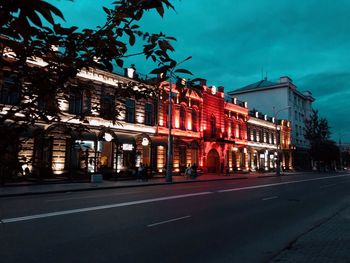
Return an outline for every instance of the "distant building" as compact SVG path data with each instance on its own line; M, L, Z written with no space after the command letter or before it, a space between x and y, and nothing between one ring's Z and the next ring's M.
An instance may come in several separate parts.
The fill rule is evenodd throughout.
M298 91L291 78L284 76L285 77L280 77L278 82L272 82L265 79L230 92L228 92L229 95L248 102L250 108L260 110L269 115L281 119L288 120L291 124L291 147L296 148L294 152L294 164L295 168L310 168L309 158L307 152L309 148L309 141L304 137L305 125L305 119L309 118L312 111L312 104L315 100L312 96L311 92L307 91L302 92Z
M251 171L268 171L275 168L275 161L278 153L281 165L284 170L288 170L293 169L292 155L290 137L290 122L283 120L278 121L273 118L256 111L253 110L249 112L247 123L247 130L250 167Z

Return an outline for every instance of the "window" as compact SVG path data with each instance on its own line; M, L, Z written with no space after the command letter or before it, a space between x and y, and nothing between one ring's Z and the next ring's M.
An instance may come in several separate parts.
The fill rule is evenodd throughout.
M0 102L1 104L14 105L18 104L20 99L20 95L18 87L16 85L15 80L15 76L13 75L7 75L6 72L3 80L3 84L0 90Z
M100 110L100 116L106 119L113 119L115 114L115 103L114 96L109 95L105 95L101 97Z
M169 120L170 122L169 115L169 106L167 103L164 108L164 123L167 128L169 128Z
M186 111L185 107L182 106L180 109L180 129L185 130L186 130L186 124L185 126L186 116Z
M228 133L229 127L229 122L228 117L226 114L224 121L224 129L226 133Z
M69 100L69 113L77 115L82 113L83 100L82 96L83 97L81 93L79 94L71 94Z
M242 123L240 123L239 126L239 137L240 139L244 139L244 132Z
M256 130L253 130L253 140L256 141L257 141L257 134Z
M197 118L197 114L196 110L193 109L192 112L192 130L195 132L197 132L198 121Z
M212 138L216 137L216 121L215 116L212 115L210 119L211 132L211 136Z
M127 99L125 103L126 111L125 121L127 122L134 123L135 121L135 101L131 99Z
M150 103L146 103L145 106L145 124L148 125L153 125L153 119L154 121L153 114L154 116L153 111L153 105Z
M234 138L235 136L235 128L234 123L235 122L231 121L231 137Z

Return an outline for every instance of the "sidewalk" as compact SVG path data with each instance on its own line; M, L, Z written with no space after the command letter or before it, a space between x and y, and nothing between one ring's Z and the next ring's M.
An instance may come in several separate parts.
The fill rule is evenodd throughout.
M60 183L23 185L23 184L12 185L0 187L0 197L10 197L28 195L71 192L97 190L118 188L135 187L170 184L165 181L165 178L158 178L149 179L148 181L129 180L119 181L111 181L105 180L101 183L80 182L78 183ZM199 176L195 179L188 179L183 176L173 176L173 184L185 183L202 182L222 180L233 180L253 178L261 178L275 176L275 173L251 173L249 174L237 174L228 176L215 174L204 174ZM286 173L287 175L296 174L298 173Z
M337 263L341 263L350 262L350 256L349 252L350 246L350 205L330 218L303 235L293 242L289 247L284 250L269 262L274 263L330 263L328 262Z

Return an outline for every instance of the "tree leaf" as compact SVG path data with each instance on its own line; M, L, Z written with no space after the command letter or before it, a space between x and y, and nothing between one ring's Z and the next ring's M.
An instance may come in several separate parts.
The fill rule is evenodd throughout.
M109 9L107 7L103 6L102 9L103 7L104 12L108 15L112 14L111 13Z
M159 5L156 9L160 16L163 17L164 13L164 9L162 5L160 7Z
M191 72L185 69L176 69L174 72L178 73L189 74L189 75L193 75Z

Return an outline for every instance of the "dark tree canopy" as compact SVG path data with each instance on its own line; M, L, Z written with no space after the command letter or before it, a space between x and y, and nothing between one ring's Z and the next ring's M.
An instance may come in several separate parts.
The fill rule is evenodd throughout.
M331 166L331 163L339 160L339 149L334 141L330 140L331 131L328 123L327 119L323 118L319 118L318 111L314 109L310 118L306 120L305 134L305 138L308 139L311 145L310 152L311 158L317 162L319 167L321 163L325 166Z
M49 123L58 122L64 113L60 111L59 100L68 94L83 90L89 92L89 85L82 85L75 79L80 70L99 69L112 72L116 67L123 67L125 58L136 55L140 55L155 62L156 67L151 73L156 77L146 82L139 83L137 92L132 87L136 85L132 80L128 83L122 83L115 91L115 97L146 97L157 93L159 84L170 77L179 77L174 74L192 74L184 69L177 69L178 64L170 55L175 51L171 43L177 39L162 33L153 33L143 31L139 21L149 11L155 11L162 17L166 8L175 9L169 0L124 0L114 1L111 8L103 7L106 17L105 23L95 28L64 27L56 21L64 20L64 16L60 10L46 1L40 0L0 0L0 77L4 77L5 71L15 75L12 91L19 91L15 105L11 106L0 104L0 111L6 110L6 114L0 114L0 163L1 167L8 164L9 155L5 158L2 154L17 150L10 145L17 145L22 133L38 121ZM138 40L142 45L142 49L134 54L129 53L129 47L134 45ZM194 87L195 79L187 84ZM83 113L78 116L82 121L85 117ZM178 88L183 90L184 86L178 85ZM44 102L45 107L38 106ZM115 117L119 114L117 107Z

